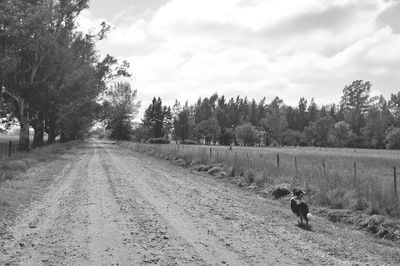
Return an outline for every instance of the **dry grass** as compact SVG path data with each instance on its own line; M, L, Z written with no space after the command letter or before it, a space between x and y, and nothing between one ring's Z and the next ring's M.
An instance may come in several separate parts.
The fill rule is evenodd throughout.
M14 216L18 213L18 210L29 204L33 200L37 199L40 195L53 179L61 170L68 161L66 160L55 160L62 154L68 151L75 143L57 144L51 145L31 150L28 154L24 153L19 154L13 158L0 161L0 221L11 221ZM34 168L29 171L26 171L42 162L51 163L51 161L58 162L50 165L46 164L46 167L40 167ZM4 228L0 222L0 237Z
M123 145L131 145L136 151L154 154L161 157L180 158L185 160L187 164L203 164L220 163L232 169L233 175L246 177L249 182L255 184L261 189L284 183L288 183L294 186L301 187L307 191L309 202L314 205L340 209L348 209L366 212L370 214L382 214L400 217L400 209L399 202L394 195L393 176L393 167L400 169L400 151L347 149L319 148L261 148L233 147L231 151L228 147L218 146L160 145L128 143ZM276 160L279 153L279 168ZM400 187L397 183L399 192L400 194Z
M7 181L12 180L19 176L30 168L38 164L38 163L52 160L56 158L61 154L65 153L71 148L74 143L66 143L64 144L55 144L31 150L29 153L19 153L14 156L10 158L4 159L0 161L0 186L7 182Z

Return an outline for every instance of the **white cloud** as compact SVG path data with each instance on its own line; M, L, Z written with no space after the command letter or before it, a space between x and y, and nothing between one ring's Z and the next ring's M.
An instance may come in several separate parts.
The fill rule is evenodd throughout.
M129 16L128 11L123 14L128 17L122 22L117 21L121 16L115 16L116 21L109 21L115 28L105 43L100 46L104 54L107 49L117 49L119 56L127 58L131 63L134 80L133 87L138 88L139 96L143 101L143 110L153 96L161 96L166 103L172 104L176 97L183 102L187 99L192 103L199 97L210 96L214 91L232 98L237 95L253 97L257 99L267 96L267 102L277 95L290 104L295 104L300 97L315 98L320 103L338 102L344 86L357 79L369 80L378 87L374 91L380 91L387 97L400 82L400 76L392 74L400 71L400 35L393 31L389 25L377 21L381 13L395 5L394 1L361 0L339 1L314 0L294 1L284 0L218 0L171 0L160 8L139 16ZM92 27L102 19L92 17L87 11L79 21L87 27Z

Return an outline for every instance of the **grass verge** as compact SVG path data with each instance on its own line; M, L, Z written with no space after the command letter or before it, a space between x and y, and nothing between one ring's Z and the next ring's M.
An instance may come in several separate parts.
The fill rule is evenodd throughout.
M10 233L6 230L13 222L15 217L21 209L23 209L33 201L39 199L54 178L64 167L70 161L60 156L66 153L77 143L72 142L71 143L55 144L31 150L29 154L22 154L6 160L0 161L0 240L9 237Z

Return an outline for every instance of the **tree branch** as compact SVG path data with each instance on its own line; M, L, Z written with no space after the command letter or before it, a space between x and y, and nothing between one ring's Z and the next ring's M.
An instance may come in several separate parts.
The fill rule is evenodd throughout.
M20 102L20 97L19 97L13 93L9 91L3 86L2 88L2 92L3 91L12 98L19 104Z

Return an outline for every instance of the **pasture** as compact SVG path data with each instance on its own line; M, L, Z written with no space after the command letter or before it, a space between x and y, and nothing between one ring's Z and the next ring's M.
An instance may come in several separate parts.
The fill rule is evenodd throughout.
M157 155L171 155L183 159L188 163L206 164L213 163L220 163L232 169L231 176L243 176L251 184L257 185L258 189L264 189L276 185L284 183L304 188L308 193L309 199L313 204L340 209L352 209L356 211L366 211L371 214L386 214L392 216L400 216L398 195L399 189L397 174L397 169L400 169L400 151L384 150L303 147L282 147L278 148L248 147L238 147L214 146L176 145L172 144L166 145L136 144L136 150L151 152Z
M14 142L18 142L19 138L18 136L2 135L0 135L0 143L8 143L10 141Z

